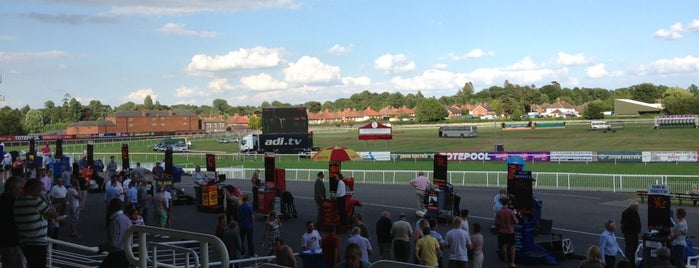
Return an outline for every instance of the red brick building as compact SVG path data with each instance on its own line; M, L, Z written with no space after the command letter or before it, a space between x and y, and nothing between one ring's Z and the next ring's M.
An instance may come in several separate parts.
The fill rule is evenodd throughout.
M82 121L68 126L65 134L74 135L82 135L108 133L138 133L161 132L197 132L201 130L201 124L198 116L192 112L181 110L153 110L149 111L144 110L140 111L120 111L106 117L104 121Z

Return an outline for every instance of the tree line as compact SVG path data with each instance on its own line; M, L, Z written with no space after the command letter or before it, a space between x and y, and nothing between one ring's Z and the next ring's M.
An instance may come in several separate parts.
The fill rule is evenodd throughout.
M386 107L399 108L404 107L416 109L416 121L426 122L443 120L447 115L446 106L460 106L482 103L489 105L497 114L504 115L508 118L517 119L531 110L531 106L564 101L577 106L588 104L582 114L589 119L603 118L602 111L613 111L613 100L621 98L651 103L661 102L664 106L664 114L699 114L699 88L694 83L687 88L673 87L645 83L614 89L575 87L571 88L563 87L555 81L540 87L533 85L517 85L505 80L502 86L492 86L475 93L472 83L468 82L452 96L432 97L425 97L421 91L405 94L398 92L374 92L367 90L352 95L348 98L340 98L333 101L320 102L311 100L302 104L285 103L275 100L270 102L264 101L258 106L233 106L223 99L214 99L212 104L199 106L186 104L164 105L152 100L151 96L146 96L140 105L130 101L115 107L93 100L85 105L66 94L60 106L48 99L42 108L32 108L28 106L13 109L7 106L0 109L0 135L23 135L29 133L41 133L65 130L68 125L76 122L102 120L114 112L137 110L185 110L193 112L201 117L227 117L235 114L246 115L260 115L262 108L280 107L305 107L314 114L323 110L340 111L347 109L362 110L369 108L378 111ZM468 114L468 110L461 113Z

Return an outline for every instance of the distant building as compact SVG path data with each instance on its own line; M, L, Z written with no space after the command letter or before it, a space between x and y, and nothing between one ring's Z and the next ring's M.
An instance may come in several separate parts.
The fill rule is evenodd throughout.
M226 123L227 122L220 118L211 117L213 118L209 118L203 119L201 120L202 130L207 133L214 133L225 132L226 130Z
M111 115L106 117L104 121L83 121L69 125L66 130L66 134L73 135L84 135L108 133L163 133L168 132L197 133L201 132L201 128L200 121L197 115L192 112L183 110L152 110L150 111L143 110L139 111L124 111L116 112Z
M66 130L66 134L71 135L88 135L104 133L110 133L109 129L114 129L115 125L112 121L82 121L69 125Z
M659 114L663 109L662 104L658 103L647 103L633 100L629 99L614 99L614 110L616 115L623 116L636 116L644 114Z

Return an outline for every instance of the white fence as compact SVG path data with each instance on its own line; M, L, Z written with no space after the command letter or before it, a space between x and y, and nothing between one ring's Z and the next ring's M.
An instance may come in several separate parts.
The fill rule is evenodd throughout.
M627 192L647 189L650 184L668 184L672 192L685 192L691 189L691 185L699 182L699 175L649 175L615 174L562 173L558 172L533 172L534 188L543 189ZM449 182L456 186L497 187L507 187L507 172L501 171L448 171ZM389 184L406 184L417 175L415 170L343 170L342 174L346 177L354 178L355 182L360 183ZM286 181L311 181L315 180L317 172L328 170L320 169L286 169ZM239 167L218 169L218 171L225 173L227 178L238 179L248 179L255 169ZM427 171L426 176L431 177L432 172Z

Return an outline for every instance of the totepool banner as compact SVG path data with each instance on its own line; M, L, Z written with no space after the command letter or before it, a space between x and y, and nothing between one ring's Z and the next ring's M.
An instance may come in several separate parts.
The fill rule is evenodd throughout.
M597 152L597 162L611 162L618 163L616 162L625 163L642 163L642 152L637 151L635 152Z
M697 151L643 151L642 154L642 162L646 163L649 162L698 162Z
M491 154L490 152L440 152L441 155L446 155L448 161L492 161Z
M443 155L446 155L448 161L503 161L501 162L507 161L510 156L517 156L521 157L526 161L533 161L548 162L550 158L549 152L439 152Z

